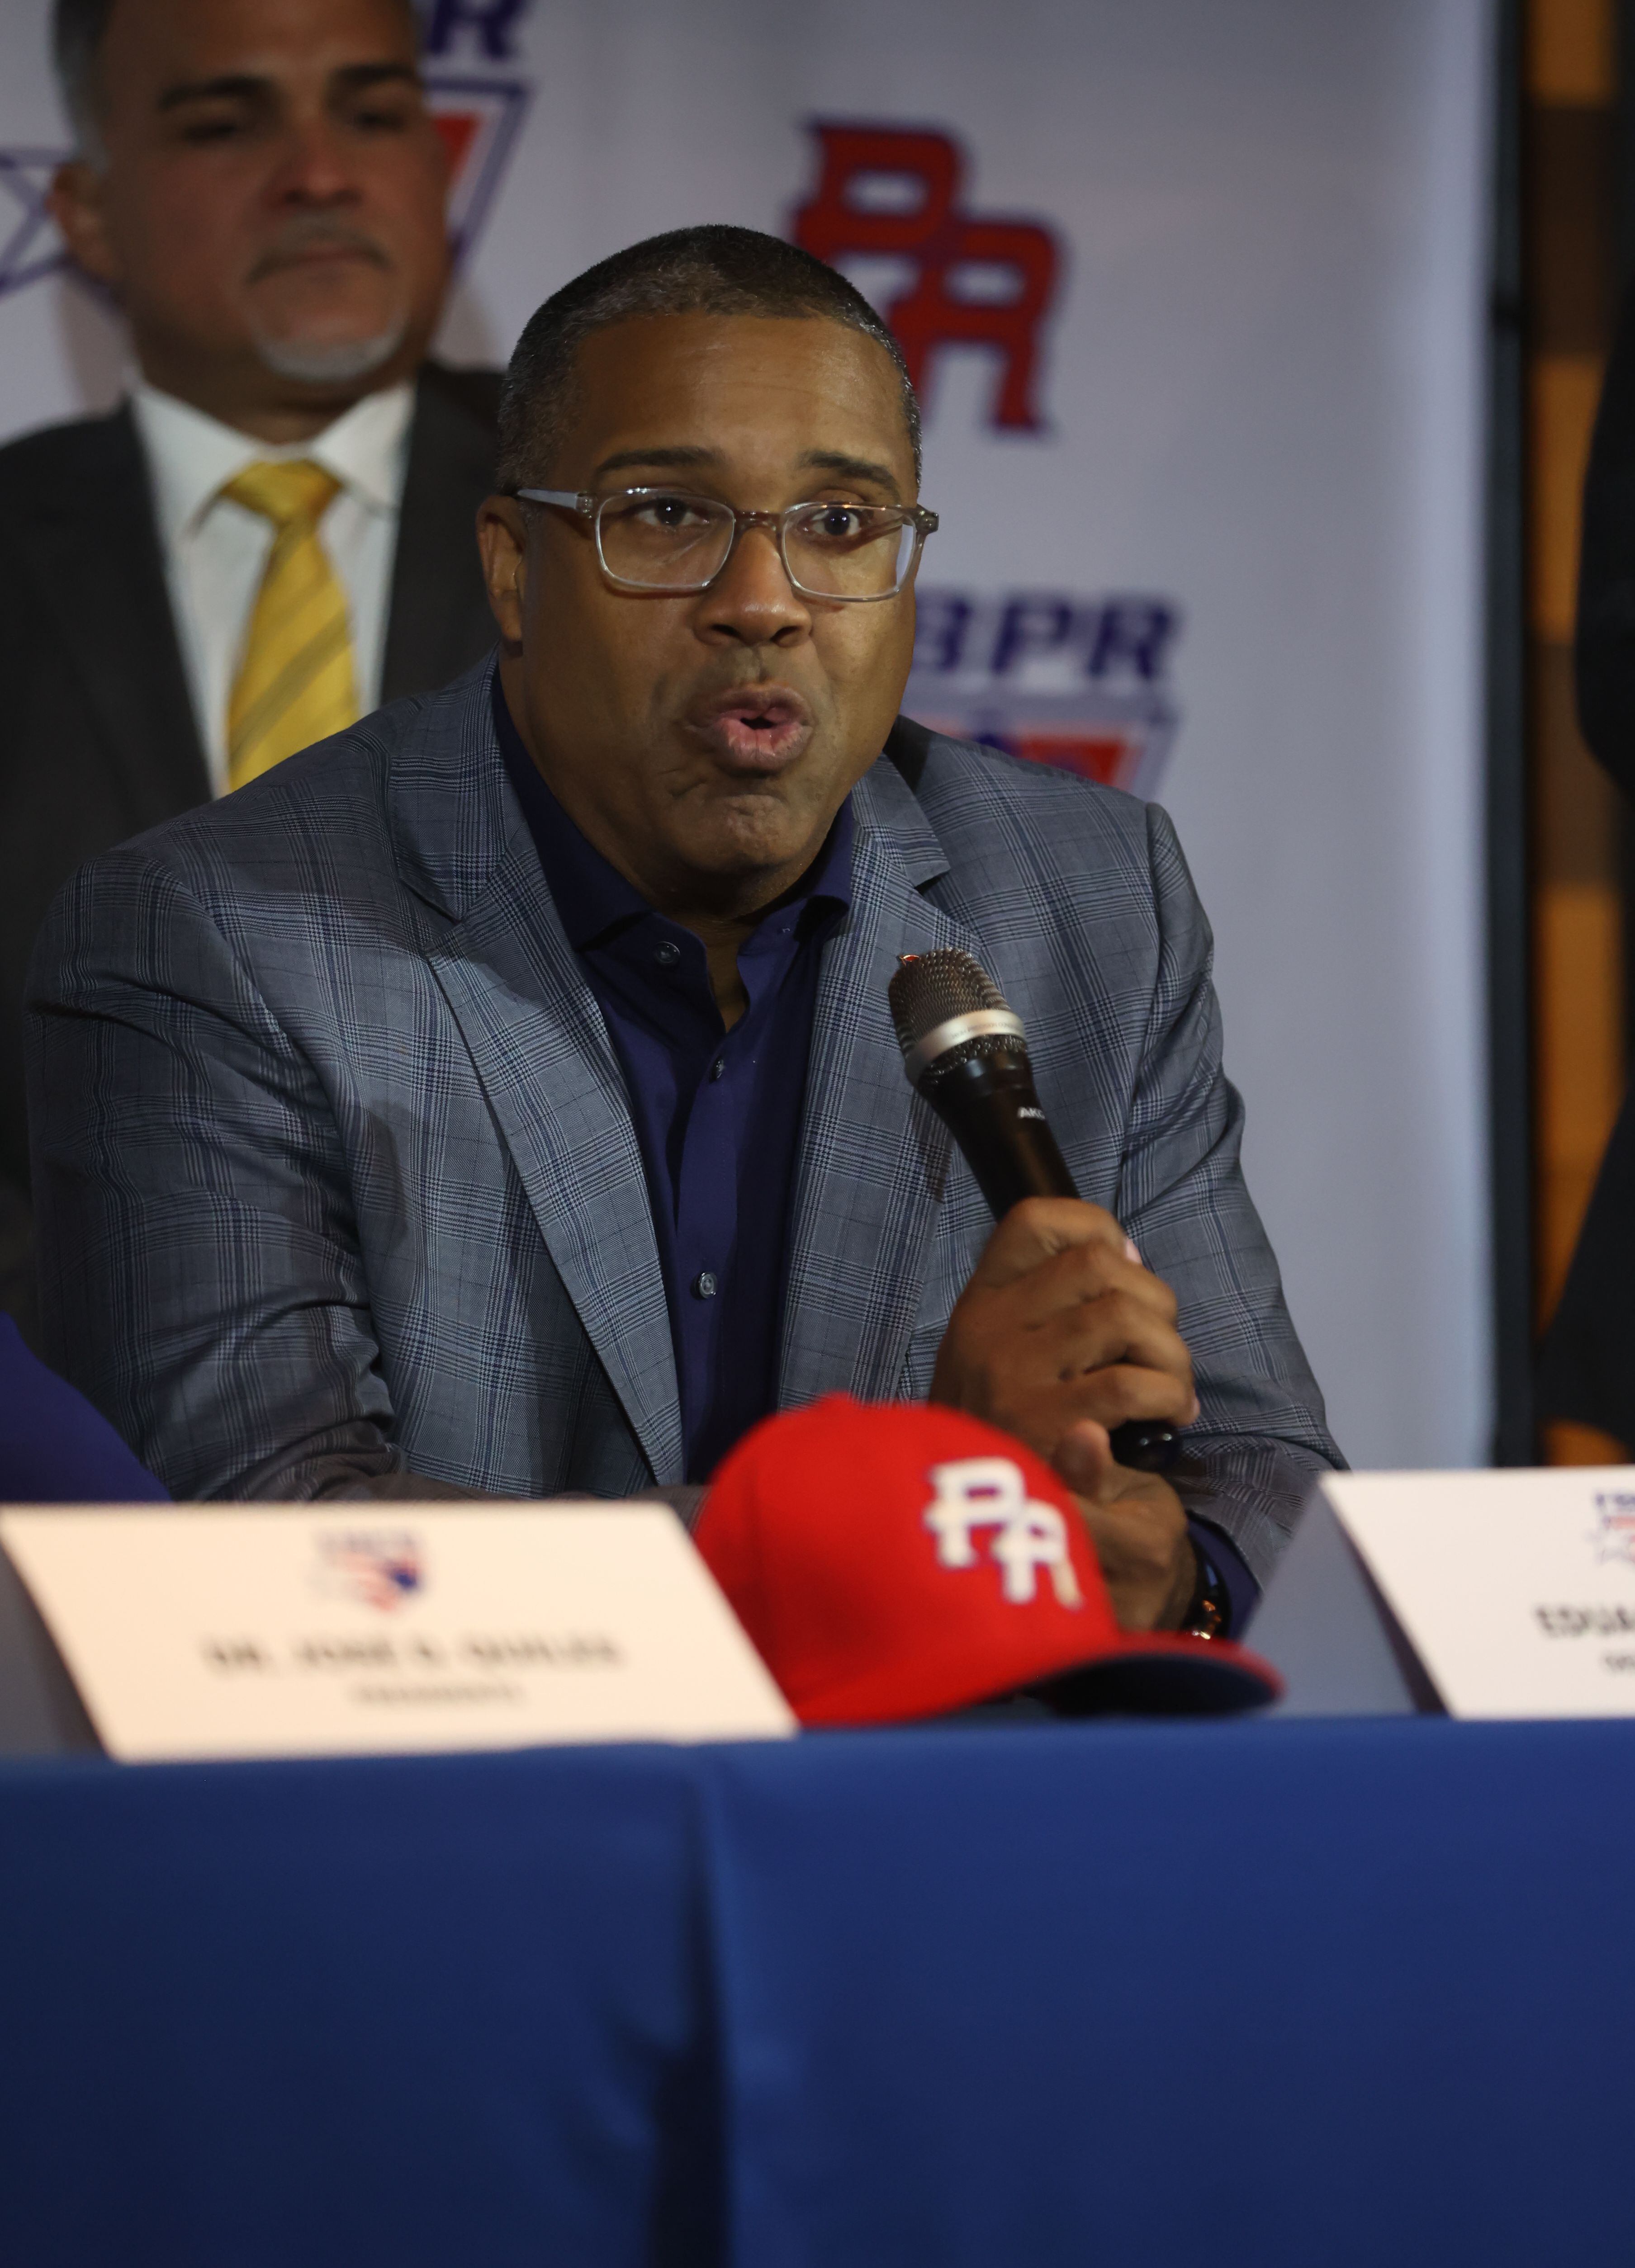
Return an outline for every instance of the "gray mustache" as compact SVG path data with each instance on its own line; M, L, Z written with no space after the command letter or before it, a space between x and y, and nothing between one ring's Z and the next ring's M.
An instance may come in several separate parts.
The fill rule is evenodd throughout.
M255 281L312 251L341 250L356 254L384 269L391 264L382 247L363 232L332 220L316 218L290 225L276 242L263 254L250 271L250 281Z

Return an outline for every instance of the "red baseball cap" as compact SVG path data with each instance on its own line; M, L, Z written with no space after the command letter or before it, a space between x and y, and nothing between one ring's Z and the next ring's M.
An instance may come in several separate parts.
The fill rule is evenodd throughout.
M1275 1670L1226 1641L1119 1629L1091 1541L1069 1491L1042 1460L1014 1438L958 1411L915 1403L863 1404L837 1394L756 1425L723 1462L711 1483L694 1540L744 1627L803 1725L858 1725L937 1716L1027 1688L1048 1687L1047 1697L1062 1712L1226 1712L1267 1704L1283 1690Z

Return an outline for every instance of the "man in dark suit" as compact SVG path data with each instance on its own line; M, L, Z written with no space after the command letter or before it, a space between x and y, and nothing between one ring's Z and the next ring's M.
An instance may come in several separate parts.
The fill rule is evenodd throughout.
M446 286L446 151L418 86L414 16L407 0L57 0L53 26L59 72L79 151L54 185L54 213L78 263L116 294L129 323L136 374L130 396L110 416L43 430L0 450L0 673L8 692L0 729L0 1304L29 1315L27 1161L18 1029L24 968L33 938L55 887L86 858L258 773L387 699L440 685L490 648L493 636L473 534L475 509L491 487L497 373L454 372L425 360Z

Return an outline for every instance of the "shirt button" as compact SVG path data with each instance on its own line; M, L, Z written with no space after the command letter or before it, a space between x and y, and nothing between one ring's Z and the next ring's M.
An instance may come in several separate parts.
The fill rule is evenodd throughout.
M691 1289L695 1296L701 1300L708 1300L716 1296L718 1286L717 1278L713 1273L706 1270L699 1273L693 1281Z
M712 1082L720 1079L724 1074L725 1066L724 1058L718 1058L711 1064L709 1076Z
M674 941L667 940L660 943L655 949L653 957L658 965L667 968L674 966L681 959L681 948Z

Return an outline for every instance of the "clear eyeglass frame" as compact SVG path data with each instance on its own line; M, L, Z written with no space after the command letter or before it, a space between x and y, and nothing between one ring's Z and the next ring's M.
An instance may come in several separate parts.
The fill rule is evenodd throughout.
M760 527L774 537L786 577L798 594L831 603L873 603L896 597L912 579L925 539L939 526L939 515L924 506L850 506L878 516L882 525L896 524L903 532L895 581L886 589L871 592L843 592L822 589L803 581L790 562L787 538L799 515L832 508L817 500L794 504L780 512L740 510L718 498L705 497L677 488L649 486L613 491L599 496L591 492L524 488L513 491L519 500L566 509L592 522L600 572L615 589L687 596L705 591L725 571L745 529ZM608 564L603 538L603 518L611 506L632 504L648 497L705 506L724 527L730 513L733 531L719 562L704 578L681 581L638 581L615 572Z

